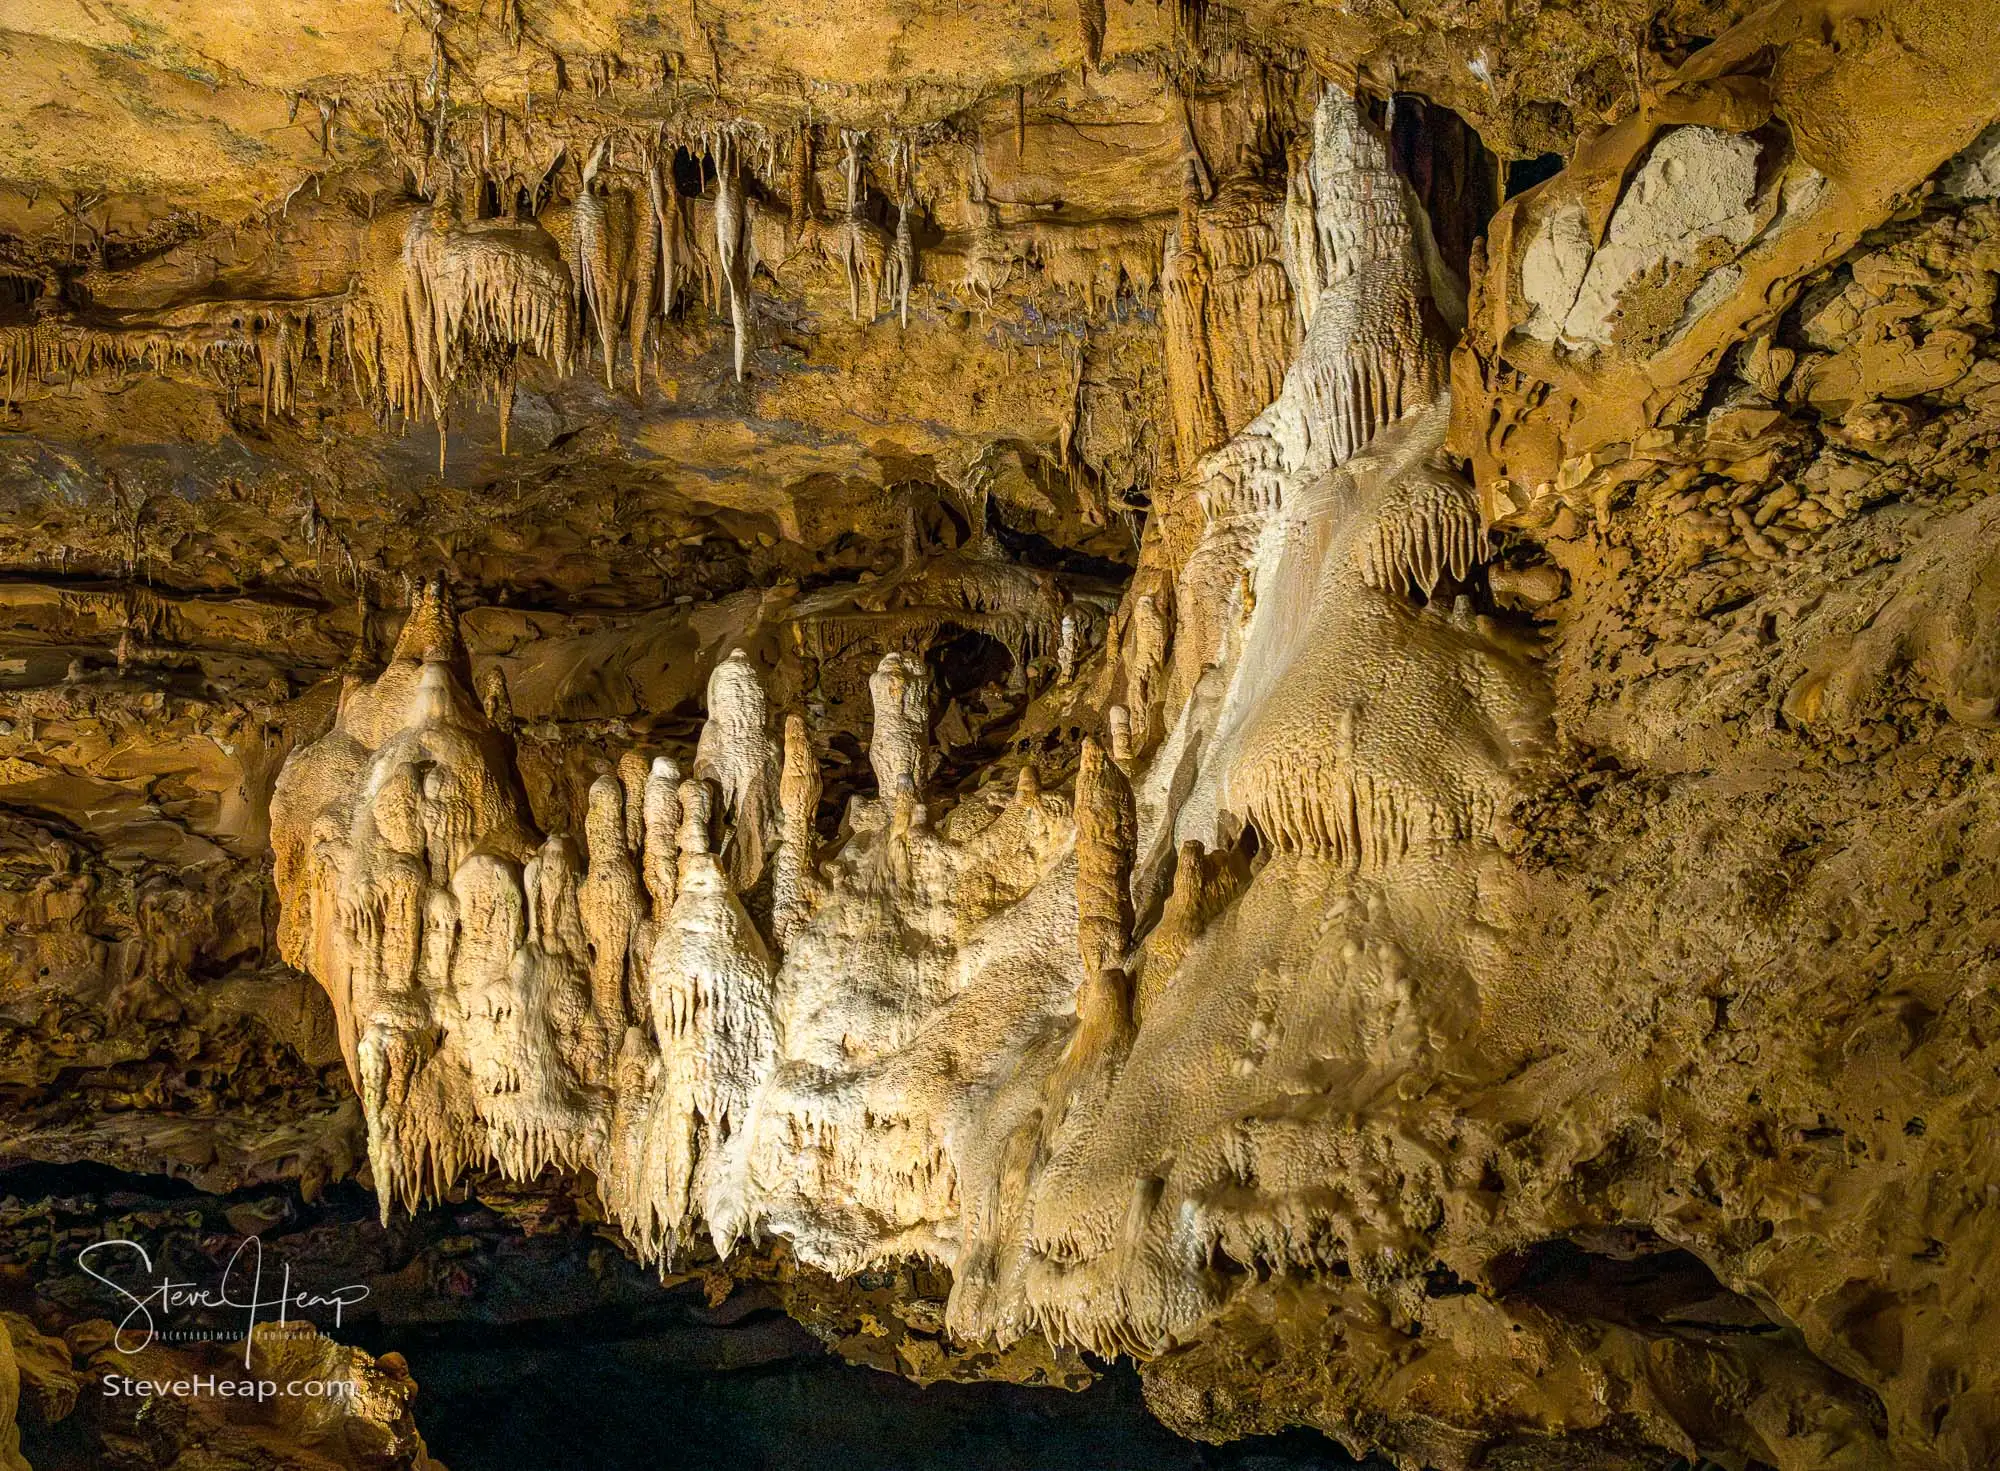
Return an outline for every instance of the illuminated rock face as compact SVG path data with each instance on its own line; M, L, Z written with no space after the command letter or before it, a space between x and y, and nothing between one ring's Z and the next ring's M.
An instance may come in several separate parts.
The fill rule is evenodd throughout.
M1080 7L1074 25L976 0L898 19L770 1L752 25L660 13L638 58L598 7L337 7L309 0L277 41L254 3L149 29L16 7L2 117L28 118L0 200L0 1014L8 1156L178 1172L216 1191L367 1175L386 1216L453 1191L598 1192L610 1232L663 1271L716 1250L845 1292L922 1264L925 1348L873 1355L919 1377L1134 1354L1161 1416L1210 1438L1308 1423L1412 1465L1982 1467L2000 1462L1994 1154L1996 795L2000 214L1989 0L1739 6L1434 7L1422 28L1266 6ZM1510 160L1563 151L1568 167L1501 203L1493 165L1449 105ZM128 157L73 157L128 112L144 125Z
M1305 1088L1326 1058L1301 1045L1337 1015L1355 1066L1392 1063L1410 1028L1464 1026L1463 1001L1433 1002L1419 978L1440 967L1464 989L1478 861L1517 769L1542 740L1543 708L1530 670L1467 618L1412 599L1471 572L1480 554L1477 508L1438 455L1434 398L1444 358L1410 197L1352 101L1327 94L1309 170L1320 275L1303 350L1277 403L1203 469L1203 505L1246 537L1240 580L1264 594L1197 631L1220 651L1221 721L1165 705L1175 630L1160 598L1136 600L1125 679L1143 738L1171 729L1158 763L1086 739L1073 800L1024 782L1006 799L963 801L936 825L927 804L929 696L922 662L890 652L871 679L875 797L855 799L847 842L824 859L814 850L812 753L798 716L776 729L755 665L742 648L716 664L691 782L656 761L642 788L641 851L629 850L622 783L606 776L590 792L585 871L565 838L537 844L490 734L473 709L441 592L425 590L387 672L349 695L332 732L289 762L273 809L294 955L329 985L352 1043L383 1207L423 1199L481 1160L526 1179L551 1162L595 1171L609 1207L643 1254L664 1256L704 1222L722 1251L749 1232L787 1235L804 1259L840 1272L911 1254L953 1266L955 1326L1005 1343L1031 1330L1104 1351L1151 1351L1194 1330L1228 1298L1210 1260L1219 1251L1310 1273L1340 1221L1320 1202L1339 1134L1307 1128L1230 1200L1216 1192L1236 1123ZM1283 854L1227 906L1180 907L1173 965L1134 943L1133 864L1149 848L1191 840L1223 847L1248 825ZM1274 1012L1266 937L1229 920L1285 892L1355 916L1282 963L1290 999ZM775 848L775 955L743 903ZM1179 813L1160 798L1157 772L1205 744ZM1150 983L1144 1024L1135 1017L1133 974ZM1074 616L1059 663L1077 659Z
M1661 964L1670 918L1641 878L1594 907L1537 817L1573 775L1557 732L1569 676L1486 598L1542 609L1601 574L1578 554L1493 568L1488 517L1521 504L1474 488L1449 450L1448 361L1468 305L1367 109L1327 88L1286 191L1281 234L1299 344L1269 405L1193 462L1179 556L1149 564L1104 627L985 545L904 563L875 586L801 596L783 616L792 651L821 661L875 638L866 777L828 843L813 712L781 705L770 641L716 648L692 764L627 751L587 791L582 846L536 833L501 736L478 706L441 586L422 588L386 671L347 686L331 731L289 758L271 809L287 955L326 985L363 1104L382 1209L428 1199L482 1163L525 1181L550 1164L593 1173L607 1211L642 1258L664 1264L699 1231L721 1252L777 1235L805 1262L842 1275L909 1258L950 1269L949 1330L996 1347L1028 1338L1144 1359L1154 1406L1182 1429L1236 1433L1302 1421L1410 1461L1471 1466L1482 1447L1571 1439L1616 1460L1627 1443L1804 1466L1922 1464L1923 1445L1983 1446L2000 1430L1968 1410L1956 1430L1920 1427L1921 1390L1814 1288L1829 1259L1748 1230L1778 1200L1796 1225L1884 1208L1892 1171L1838 1194L1819 1175L1728 1143L1712 1091L1744 1081L1712 1056L1686 1064L1707 1161L1676 1145L1651 1052L1725 1023L1726 1000L1692 1002ZM1580 358L1637 352L1622 316L1667 273L1722 250L1753 254L1818 205L1810 178L1761 168L1757 144L1710 113L1655 142L1596 239L1553 198L1517 243L1521 341ZM1899 571L1874 631L1821 634L1782 700L1788 721L1850 726L1905 666L1970 726L1991 724L1993 688L1972 623L1937 612L1984 596L1984 565L1939 552ZM1034 765L953 800L932 784L950 720L926 656L948 629L993 638L1017 667L1042 660L1048 698L1092 713L1067 792L1044 791ZM1630 838L1686 891L1690 919L1736 967L1747 943L1696 883L1699 819L1663 798L1669 817ZM1851 1106L1837 1069L1792 1037L1796 1077L1753 1083L1822 1118ZM1818 302L1822 354L1788 394L1833 380L1863 317ZM834 234L858 306L881 252L852 210ZM1907 1352L1957 1373L1986 1339L1966 1325ZM725 263L748 238L725 177L715 219ZM1749 383L1791 371L1768 335L1739 355ZM1950 1296L1969 1315L1986 1301L1985 1268L1971 1268ZM1853 418L1852 441L1908 427L1887 410ZM1493 303L1473 291L1473 342L1490 351ZM1984 153L1953 165L1975 203ZM1645 1272L1661 1306L1630 1307ZM1166 274L1201 286L1193 255Z
M1122 1127L1116 1071L1134 1042L1132 866L1145 847L1193 835L1158 803L1134 804L1153 769L1087 740L1074 805L1025 785L1007 801L961 804L937 827L925 802L931 696L923 661L891 651L869 681L875 797L856 800L848 842L822 862L813 829L818 782L805 723L774 720L756 664L742 647L715 664L690 782L665 758L591 787L582 854L562 836L538 842L493 732L469 695L465 658L440 584L422 589L386 672L347 691L332 732L288 762L273 804L290 954L329 987L370 1123L370 1153L385 1208L427 1198L477 1161L529 1178L549 1163L592 1168L642 1250L664 1253L704 1220L724 1250L747 1229L791 1234L807 1259L845 1270L899 1254L1022 1258L964 1274L960 1310L969 1331L1009 1336L1034 1323L1099 1348L1152 1343L1206 1300L1198 1263L1131 1255L1154 1228L1088 1196L1127 1191L1130 1163L1077 1177L1083 1137ZM1205 840L1247 824L1333 873L1435 860L1456 843L1485 842L1543 719L1530 674L1468 621L1414 606L1412 594L1470 574L1480 552L1477 508L1439 458L1434 414L1418 414L1441 380L1443 352L1411 196L1351 100L1328 93L1301 192L1313 199L1314 314L1280 400L1202 471L1214 517L1257 526L1240 576L1272 595L1216 633L1237 698L1223 707L1255 728L1234 765L1204 761L1188 808L1217 814ZM1197 715L1165 709L1174 630L1162 597L1135 600L1125 682L1142 741L1171 724L1173 751L1185 752ZM1043 1169L1006 1192L1027 1215L1004 1227L989 1212L1014 1144L983 1132L967 1108L980 1092L1041 1117ZM775 956L745 906L774 854ZM1288 583L1318 584L1326 625L1286 623ZM1060 1284L1088 1272L1117 1275L1112 1307ZM1075 614L1051 615L1062 666L1079 657ZM1050 1280L999 1292L998 1277L1033 1260ZM974 606L1007 608L1004 578ZM1356 451L1395 424L1364 470Z

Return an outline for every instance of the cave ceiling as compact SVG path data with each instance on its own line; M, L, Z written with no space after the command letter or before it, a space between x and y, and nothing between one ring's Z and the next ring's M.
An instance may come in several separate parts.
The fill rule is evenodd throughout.
M1351 0L746 3L0 0L0 1170L0 1415L47 1465L425 1467L423 1363L314 1342L363 1388L338 1432L202 1409L162 1442L76 1395L122 1352L57 1268L96 1226L172 1234L198 1259L254 1232L376 1284L381 1324L528 1321L540 1296L624 1309L670 1287L718 1312L782 1309L845 1358L913 1378L1082 1386L1129 1357L1159 1420L1202 1441L1307 1427L1405 1468L1954 1468L2000 1461L1995 896L1999 896L2000 84L1990 0Z

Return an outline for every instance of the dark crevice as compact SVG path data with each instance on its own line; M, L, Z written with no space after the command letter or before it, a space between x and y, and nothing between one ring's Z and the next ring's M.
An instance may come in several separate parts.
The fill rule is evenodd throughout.
M1546 153L1531 159L1516 159L1506 165L1506 198L1512 199L1561 172L1566 165L1566 159L1560 154Z
M1563 1318L1600 1320L1644 1331L1697 1330L1718 1333L1772 1334L1783 1328L1748 1298L1726 1288L1696 1255L1634 1230L1605 1250L1591 1250L1562 1237L1536 1243L1495 1260L1488 1268L1488 1279L1500 1299L1528 1302Z

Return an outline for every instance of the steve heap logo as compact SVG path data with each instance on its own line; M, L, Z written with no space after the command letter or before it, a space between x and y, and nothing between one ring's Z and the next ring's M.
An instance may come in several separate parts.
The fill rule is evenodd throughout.
M261 1239L252 1236L240 1243L213 1284L175 1280L163 1271L156 1274L151 1257L139 1243L121 1238L95 1243L78 1251L78 1268L130 1305L112 1339L120 1353L137 1354L159 1338L171 1341L234 1339L239 1335L233 1330L175 1329L172 1325L175 1313L212 1313L228 1310L240 1312L245 1368L250 1367L252 1338L258 1323L331 1313L333 1330L341 1328L344 1310L366 1298L370 1289L362 1283L326 1289L294 1288L290 1265L282 1265L274 1283L267 1280ZM186 1392L242 1393L241 1388L225 1391L213 1384L207 1389ZM144 1387L130 1392L153 1392L149 1381L127 1381Z
M253 1400L259 1403L274 1399L299 1397L349 1401L358 1398L359 1384L341 1380L294 1379L283 1382L263 1378L235 1380L211 1374L197 1374L171 1380L147 1380L114 1373L104 1376L101 1390L107 1398L131 1397L144 1399L214 1397Z

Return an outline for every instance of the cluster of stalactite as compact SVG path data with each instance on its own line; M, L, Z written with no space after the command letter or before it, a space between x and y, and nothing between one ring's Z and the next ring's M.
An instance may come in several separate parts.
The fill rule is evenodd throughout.
M342 310L342 299L203 303L162 312L112 314L75 312L64 308L58 295L40 301L33 321L0 328L0 406L23 404L42 383L71 381L103 374L193 372L209 374L234 397L246 383L257 387L263 418L293 411L302 375L316 369L321 386L332 381Z
M927 277L920 242L938 239L918 191L918 135L800 124L785 134L746 122L609 139L559 154L538 173L508 167L505 136L449 151L426 121L427 148L411 155L416 197L392 206L370 200L346 291L308 299L210 299L155 313L66 304L61 286L44 292L32 319L0 327L0 403L20 404L42 382L110 373L210 371L231 396L253 391L263 419L291 414L311 371L325 389L338 377L377 412L436 426L441 459L455 406L489 406L506 452L518 387L532 360L561 378L589 369L641 399L688 340L673 325L697 306L728 328L735 377L747 374L759 339L759 291L802 272L837 272L853 321L911 323L916 286ZM1189 202L1177 229L1157 217L1003 222L976 160L966 171L961 226L947 238L959 265L930 288L967 305L995 308L1004 291L1048 292L1092 318L1124 299L1164 303L1175 442L1184 466L1239 427L1274 393L1297 332L1272 221L1275 202L1251 170L1215 182L1193 158ZM1076 475L1072 423L1057 448ZM838 182L822 191L821 166Z
M907 327L918 272L917 143L904 135L880 140L871 180L865 132L842 131L844 198L830 219L816 205L816 130L803 124L791 137L790 208L773 203L778 144L762 127L732 125L670 143L664 131L644 143L601 141L577 162L573 198L550 200L557 167L531 188L512 175L492 176L466 159L420 170L430 197L399 209L371 210L351 286L343 296L305 301L215 301L149 314L63 308L59 292L46 294L33 321L0 328L0 401L18 403L43 379L120 370L166 371L230 357L246 362L266 415L291 412L303 363L345 361L349 383L369 402L388 412L445 426L455 398L472 395L498 406L504 448L522 356L538 358L564 377L595 359L610 391L622 369L640 396L667 320L696 299L729 324L738 379L756 340L755 278L797 260L840 267L856 320L874 320L886 306ZM893 228L875 222L873 195L886 195ZM681 185L686 173L714 182L690 194Z

